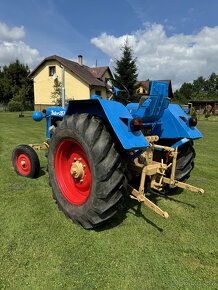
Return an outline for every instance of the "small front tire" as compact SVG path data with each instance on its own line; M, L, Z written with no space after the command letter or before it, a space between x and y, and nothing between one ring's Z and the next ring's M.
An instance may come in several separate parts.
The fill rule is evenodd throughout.
M40 169L40 164L38 156L33 148L28 145L23 144L18 146L13 150L12 155L12 164L17 174L23 176L23 177L34 178L38 176Z

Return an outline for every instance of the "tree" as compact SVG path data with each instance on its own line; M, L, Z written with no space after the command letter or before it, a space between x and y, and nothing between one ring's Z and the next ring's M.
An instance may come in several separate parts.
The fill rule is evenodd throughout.
M203 98L206 93L205 86L206 82L205 78L204 78L201 76L199 77L195 80L193 82L193 92L191 97L193 98L191 99L198 99L201 95Z
M119 60L115 59L115 68L114 66L115 72L115 79L121 83L126 86L126 87L129 91L132 100L134 97L136 88L137 76L138 76L136 62L136 58L133 57L133 50L129 45L127 39L123 47L121 47L122 53L121 57Z
M12 99L8 102L8 107L9 111L21 111L21 116L22 114L22 112L27 109L31 110L30 104L27 102L26 97L28 93L28 88L27 88L23 86L23 87L19 89Z
M191 83L184 83L174 94L175 99L176 99L180 102L186 102L190 99L194 100L213 99L217 99L218 97L218 75L214 73L213 73L206 79L201 76L196 79Z
M57 77L54 81L53 90L51 94L52 101L55 105L60 106L61 106L62 101L61 98L62 83L58 80L58 79Z
M30 72L28 66L20 63L18 59L14 62L7 66L4 66L3 69L0 74L0 103L6 104L18 95L22 95L24 99L24 105L28 105L33 104L33 83L31 79L30 80L28 76Z
M214 73L212 73L206 81L205 84L205 89L208 93L208 94L212 96L213 95L214 97L218 97L218 75Z
M193 87L191 83L186 83L182 84L182 85L179 90L176 90L174 94L174 98L178 100L181 103L185 103L190 99L193 92Z

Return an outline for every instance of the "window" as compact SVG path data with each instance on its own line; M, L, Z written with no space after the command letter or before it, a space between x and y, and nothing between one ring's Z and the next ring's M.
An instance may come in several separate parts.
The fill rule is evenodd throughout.
M101 96L101 91L100 90L96 90L95 93L96 95Z
M53 76L56 72L56 67L54 66L49 66L49 76Z
M140 89L141 88L137 89L136 93L138 93L139 95L140 91Z

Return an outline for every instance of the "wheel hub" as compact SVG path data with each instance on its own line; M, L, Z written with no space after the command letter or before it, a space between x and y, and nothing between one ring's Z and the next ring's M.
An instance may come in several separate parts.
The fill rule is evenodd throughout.
M27 155L23 153L21 153L17 155L16 160L16 166L18 171L23 175L25 175L29 173L31 169L31 164L29 159Z
M21 162L20 162L22 167L25 168L26 167L26 163L25 160L21 160Z
M83 164L82 164L81 160L77 159L74 159L74 161L71 166L70 171L70 172L76 182L77 181L83 182L84 172L85 165Z

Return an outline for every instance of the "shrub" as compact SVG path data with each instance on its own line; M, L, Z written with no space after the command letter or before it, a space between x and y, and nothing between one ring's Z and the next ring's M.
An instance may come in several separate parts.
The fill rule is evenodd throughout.
M9 111L13 112L18 111L20 111L24 109L23 104L17 100L16 100L12 98L10 102L9 100L8 107Z

